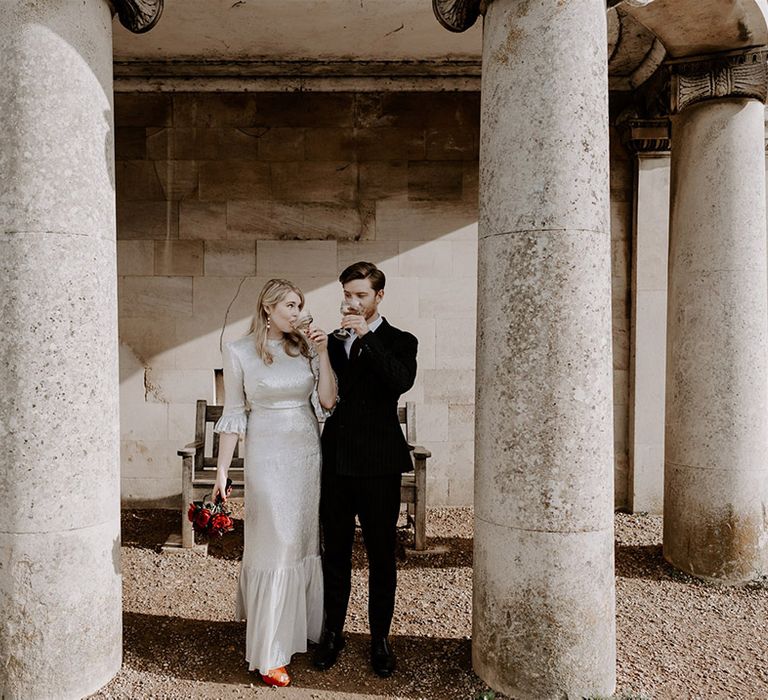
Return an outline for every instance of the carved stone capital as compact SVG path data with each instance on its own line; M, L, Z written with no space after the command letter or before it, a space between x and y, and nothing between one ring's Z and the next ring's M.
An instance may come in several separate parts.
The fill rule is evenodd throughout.
M468 29L474 24L478 17L483 11L486 0L432 0L434 14L442 26L447 29L454 32L462 32Z
M668 153L671 147L670 124L668 119L664 118L653 119L629 118L622 125L622 141L631 152L639 154L644 153Z
M765 103L768 93L768 66L766 62L767 53L764 49L703 59L685 60L670 62L671 82L671 113L677 113L689 106L705 100L721 98L753 98Z
M164 0L111 0L112 3L119 17L120 22L125 28L134 33L143 33L148 31L156 25L160 18L163 8Z

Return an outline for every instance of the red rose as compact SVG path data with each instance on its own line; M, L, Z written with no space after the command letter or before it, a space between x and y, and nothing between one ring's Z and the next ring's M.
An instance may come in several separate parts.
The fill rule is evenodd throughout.
M188 511L188 518L191 522L195 522L195 517L197 513L198 507L194 503L190 503Z
M196 515L195 522L199 527L203 529L207 527L211 518L211 514L209 510L203 507Z
M214 516L211 522L211 529L218 534L231 531L233 528L233 524L231 518L225 514L221 513Z

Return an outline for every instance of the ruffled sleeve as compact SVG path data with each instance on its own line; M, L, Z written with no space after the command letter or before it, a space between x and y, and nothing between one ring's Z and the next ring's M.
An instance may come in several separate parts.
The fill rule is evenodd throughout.
M328 409L324 408L320 401L318 392L319 372L320 371L318 354L312 350L310 361L310 366L315 379L313 388L310 399L316 416L319 420L325 420L332 415L334 408ZM332 371L331 373L337 388L337 402L338 400L338 383L335 373Z
M235 433L245 435L247 425L246 402L244 387L242 366L237 355L232 349L231 344L225 344L223 348L223 373L224 379L225 401L222 417L218 420L214 427L214 433Z

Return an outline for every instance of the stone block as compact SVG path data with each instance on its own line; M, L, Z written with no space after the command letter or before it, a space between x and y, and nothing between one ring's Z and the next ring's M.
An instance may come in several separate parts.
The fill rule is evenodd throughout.
M166 439L156 440L148 439L123 439L120 446L121 462L121 479L145 479L151 482L156 478L178 478L180 486L180 476L175 476L180 469L174 460L182 461L175 453L183 444L172 443ZM194 417L192 422L193 436L188 439L187 443L194 439ZM167 408L166 404L154 404L159 407Z
M251 199L268 199L270 195L270 176L268 164L233 160L225 161L204 161L199 164L199 199L204 200L216 200L221 201Z
M256 128L235 128L227 127L219 130L218 138L219 144L218 159L227 160L253 161L261 158L261 135L263 130Z
M470 202L476 206L479 206L479 163L476 161L464 161L463 165L464 171L462 189L462 194L465 201Z
M613 398L615 406L627 406L628 402L629 386L629 374L628 370L618 370L614 369L613 373L614 383L614 387Z
M288 278L324 274L336 276L337 248L336 241L257 241L257 274L263 276Z
M197 324L198 334L222 328L226 317L227 323L233 323L240 319L252 317L258 294L264 283L275 274L264 277L249 277L243 282L237 278L223 277L207 277L195 278L193 294L194 320ZM187 329L187 337L195 333L193 319L189 319L190 325L181 326L177 323L177 332L181 334L182 328Z
M611 239L619 241L631 238L632 206L631 202L617 201L613 199L610 203L610 225Z
M426 159L432 161L446 160L448 161L477 160L479 145L479 133L476 129L468 128L442 128L438 129L427 129L426 134Z
M127 161L116 161L115 166L116 190L118 201L122 200L126 201L147 200L161 201L165 200L165 193L154 161L138 160L129 160Z
M304 131L305 145L305 158L309 161L343 161L347 162L355 160L357 155L355 134L352 128L309 128Z
M469 277L476 281L478 270L478 244L476 240L471 240L463 241L451 240L451 245L453 260L452 268L454 277Z
M146 382L151 389L147 396L148 402L161 402L165 404L178 403L194 403L199 399L204 399L211 403L214 395L214 374L212 369L195 370L157 369L147 369L146 374Z
M132 317L121 314L119 321L121 400L124 394L131 396L134 400L144 399L145 389L143 375L145 367L171 368L175 366L177 339L174 320L167 318L159 318L140 316Z
M161 508L179 508L181 489L181 473L177 476L161 478L121 478L121 503L126 506L143 506ZM181 468L181 462L179 458L179 473Z
M183 160L173 160L169 161L154 161L155 168L164 193L164 199L169 200L189 199L196 196L198 189L198 166L195 161Z
M155 241L155 274L162 276L199 276L203 275L204 246L203 241L173 240L169 241Z
M399 252L398 261L400 274L405 277L425 278L430 277L453 277L453 241L436 240L427 242L421 241L414 242L400 240L399 245Z
M222 201L209 201L185 200L179 203L179 238L186 239L222 239L227 237L227 203Z
M257 104L257 111L251 126L284 127L352 127L354 120L354 95L350 93L329 92L319 93L296 92L292 93L284 92L276 93L260 93L256 96Z
M192 311L192 277L144 277L128 276L119 279L118 294L120 318L161 316L174 318L178 316L190 315Z
M222 338L221 330L226 312L226 306L215 313L198 314L190 318L176 321L176 333L177 343L173 351L174 362L173 368L180 370L195 370L220 368L222 364L220 345ZM227 331L224 338L224 342L240 337L246 334L255 306L255 298L248 303L238 304L236 313L227 315ZM237 332L229 332L237 327Z
M154 242L150 240L143 240L129 241L121 240L117 242L117 271L119 276L134 275L154 275Z
M397 316L399 319L406 320L424 318L429 319L429 315L420 313L419 280L415 278L398 276L387 278L384 299L380 306L381 312L385 315Z
M437 507L446 505L448 498L448 482L440 476L432 476L428 466L427 483L427 503L428 507Z
M458 441L469 441L474 442L475 428L475 412L474 403L470 404L463 404L451 403L448 407L448 427L449 433L452 439Z
M359 261L367 261L372 262L384 272L388 280L393 277L399 276L399 247L397 241L339 241L337 245L337 269L339 273L352 264Z
M115 156L116 160L141 160L147 157L147 142L146 129L143 127L117 127L115 130Z
M358 240L372 237L373 221L373 211L362 202L357 206L332 203L294 202L260 201L235 201L227 203L228 238L295 240L329 239L340 240Z
M116 211L117 217L117 238L121 240L144 239L154 240L169 239L175 239L179 237L179 202L151 201L132 201L118 198Z
M214 160L220 158L220 144L221 130L209 128L178 127L149 130L147 141L147 157L152 160L169 161L179 160L184 161L207 160Z
M618 451L626 451L629 442L628 435L628 427L629 421L627 404L616 404L613 408L613 439L614 449Z
M393 197L406 197L408 193L408 180L409 174L407 161L369 161L359 163L359 195L361 199L383 199Z
M195 434L196 404L194 403L184 404L180 403L168 404L168 432L167 439L171 442L178 445L179 448L194 440ZM174 454L179 461L181 460Z
M410 92L393 92L389 93L360 93L356 95L356 127L379 127L383 126L412 127L454 128L459 127L479 129L480 105L479 93L466 93L432 92L428 93Z
M466 202L416 202L397 200L376 201L376 240L431 240L439 238L446 238L450 240L477 240L477 223L478 219L477 206Z
M356 133L357 157L360 161L372 160L376 161L399 160L423 160L425 156L425 138L423 129L412 129L382 127L358 129Z
M256 275L256 246L254 241L206 241L205 250L204 275L209 276L240 277Z
M462 198L463 178L464 173L462 161L439 161L435 162L423 161L410 161L408 165L408 198L413 201L426 200L458 200Z
M114 119L116 127L155 127L170 126L173 122L172 95L165 93L128 93L114 92Z
M175 127L243 127L254 126L257 112L257 97L252 93L198 93L178 93L173 95L173 122Z
M247 133L253 132L259 136L259 159L267 161L299 161L304 159L305 153L305 136L304 129L287 127L260 127L262 128L246 129Z
M475 397L475 370L463 369L434 369L421 372L421 378L424 384L424 390L425 400L430 403L438 403L443 402L447 403L466 404L474 403Z
M476 281L468 278L423 278L419 280L419 301L420 315L424 317L432 317L442 319L466 319L471 322L466 325L471 328L477 313L476 308L477 290Z
M467 477L461 477L451 478L447 480L447 491L445 499L445 505L450 506L463 507L472 506L474 497L474 479L471 476Z
M433 404L421 404L416 407L416 417L417 439L418 444L422 444L434 442L443 442L448 441L450 437L449 426L449 409L447 404L442 402Z
M273 199L312 202L350 202L355 199L357 192L357 165L353 162L337 161L333 162L306 162L284 163L273 162L271 166L272 188Z
M436 353L435 361L437 369L475 369L476 337L475 321L473 318L451 319L437 318L436 323L436 339L435 343Z

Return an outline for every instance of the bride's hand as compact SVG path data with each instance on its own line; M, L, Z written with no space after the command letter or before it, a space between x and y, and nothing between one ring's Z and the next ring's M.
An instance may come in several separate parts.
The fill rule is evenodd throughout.
M211 498L214 504L216 502L217 494L220 494L223 502L226 502L229 495L226 490L226 486L227 476L219 471L217 470L216 479L211 492Z
M307 334L307 337L314 346L318 354L322 354L327 352L328 340L328 336L323 330L312 327Z

